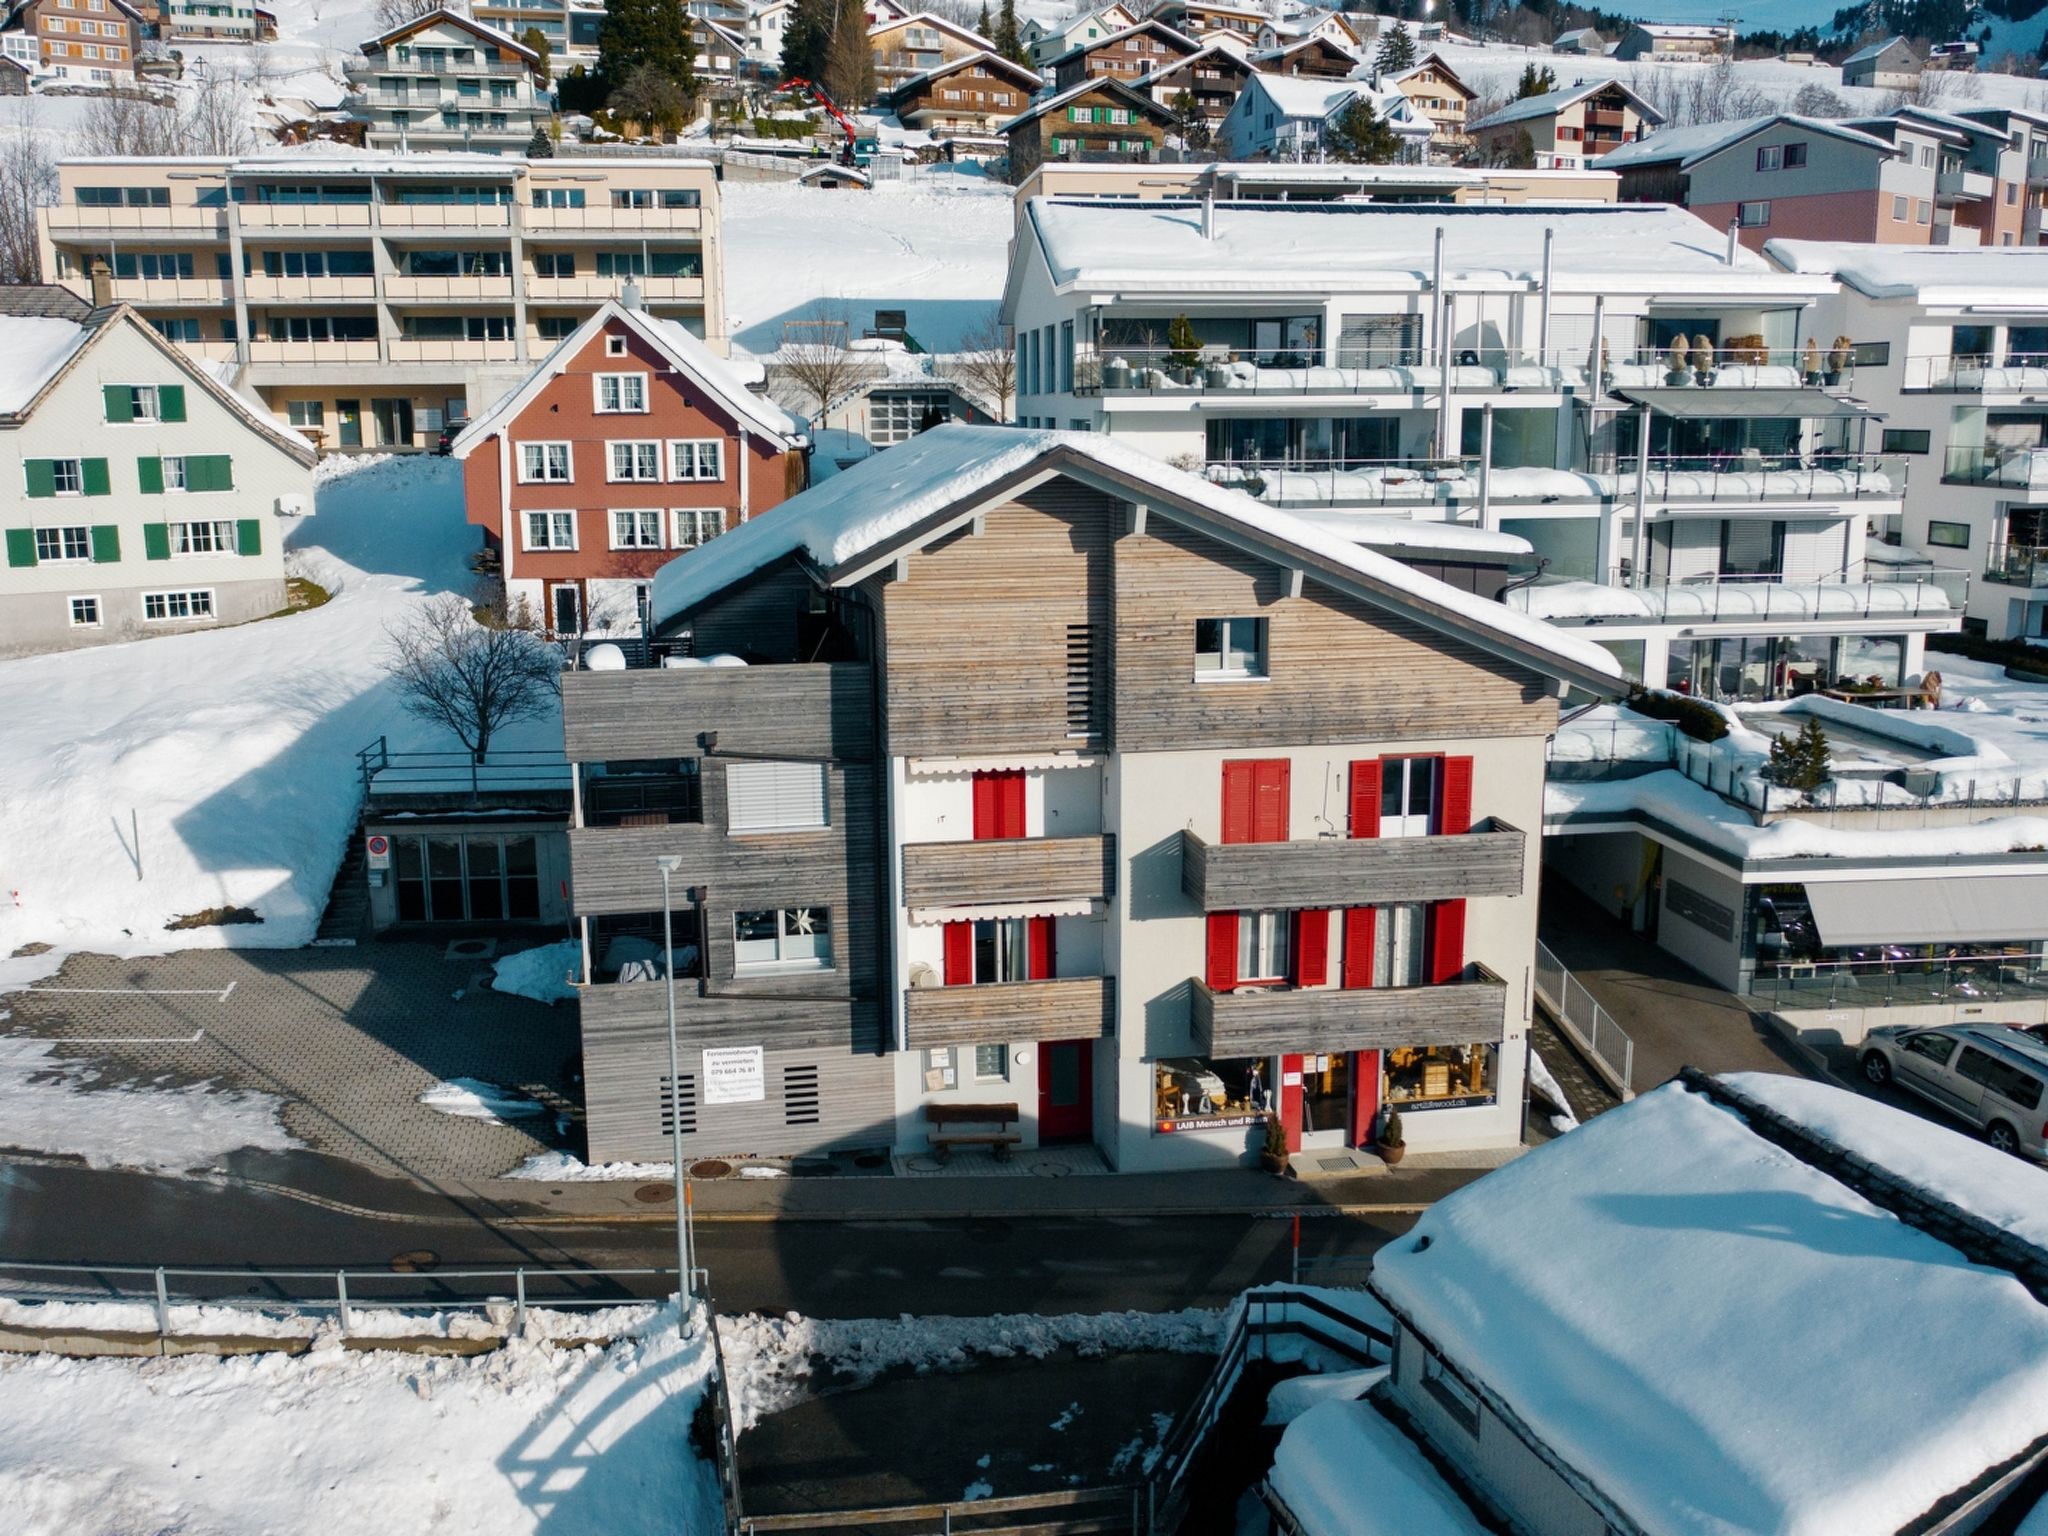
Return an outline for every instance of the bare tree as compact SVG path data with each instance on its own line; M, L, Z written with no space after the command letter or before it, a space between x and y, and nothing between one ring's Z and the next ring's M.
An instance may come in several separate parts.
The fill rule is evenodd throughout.
M1848 117L1852 111L1839 95L1825 86L1815 83L1801 85L1791 104L1791 111L1798 115L1822 119L1836 119Z
M1919 77L1919 101L1930 106L1946 102L1956 102L1979 99L1983 93L1983 81L1974 71L1955 69L1923 69Z
M961 351L946 358L942 364L945 375L987 402L993 402L998 422L1006 421L1016 385L1016 357L1010 334L993 311L963 334Z
M770 360L772 366L813 408L814 418L820 421L833 403L877 375L875 363L850 348L851 325L842 311L821 300L802 320L785 322L783 344Z
M40 209L57 203L58 179L55 160L44 137L36 132L34 105L0 141L0 279L13 284L42 281L37 216Z
M459 0L377 0L372 12L380 31L388 31L420 16L444 7L464 14L468 7Z
M1775 100L1754 87L1741 84L1732 60L1721 54L1712 64L1656 67L1637 66L1631 73L1627 85L1661 112L1670 128L1772 115L1778 110Z
M468 602L455 593L442 593L386 630L388 668L406 712L452 733L478 763L484 762L494 735L510 723L545 715L559 691L561 655L530 629L505 622L479 623Z
M157 157L179 154L183 140L183 128L177 110L162 99L136 91L117 89L91 99L80 118L78 131L83 148L88 155L107 157Z
M248 94L239 79L210 70L188 91L181 121L183 152L211 156L236 156L248 153L252 146Z

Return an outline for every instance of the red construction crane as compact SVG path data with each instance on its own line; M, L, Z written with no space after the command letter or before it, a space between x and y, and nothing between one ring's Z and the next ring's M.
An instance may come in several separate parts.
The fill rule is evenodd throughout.
M840 155L840 162L849 167L857 166L857 131L853 123L840 109L826 90L815 82L802 78L794 78L782 82L780 89L793 92L808 91L839 126L845 135L845 142Z

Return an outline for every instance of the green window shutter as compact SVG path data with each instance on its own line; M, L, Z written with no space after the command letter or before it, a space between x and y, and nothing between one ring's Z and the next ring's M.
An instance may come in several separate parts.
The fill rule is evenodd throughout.
M158 456L142 456L137 459L138 482L141 493L151 495L164 493L164 484L162 461Z
M257 519L242 519L237 521L237 539L238 553L243 556L252 556L261 555L262 549L261 522Z
M185 388L181 385L165 385L158 388L160 420L169 423L181 423L187 420L186 411Z
M88 496L104 496L110 494L111 488L108 461L102 457L82 460L83 493Z
M54 461L46 459L29 459L24 461L27 496L31 498L47 498L55 495Z
M168 523L149 523L144 525L144 543L146 559L151 561L166 560L170 558Z
M234 487L232 468L232 459L230 455L220 455L215 457L216 468L216 488L225 491L232 491Z
M119 528L115 525L93 525L90 532L93 563L118 563L121 558Z
M227 455L205 455L186 457L187 490L192 491L231 491L233 487L231 457Z
M105 420L112 424L128 423L133 421L132 397L128 386L118 385L105 385L103 389Z
M35 536L33 528L10 528L5 531L7 562L10 567L31 567L37 564Z

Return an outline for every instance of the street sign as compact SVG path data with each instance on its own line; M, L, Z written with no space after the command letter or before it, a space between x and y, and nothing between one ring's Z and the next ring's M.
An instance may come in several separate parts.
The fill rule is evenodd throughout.
M736 1047L732 1048L707 1048L702 1053L704 1087L701 1101L707 1105L737 1104L765 1101L765 1071L763 1050L759 1047Z
M366 847L368 869L383 870L390 868L390 844L387 836L380 834L368 835Z

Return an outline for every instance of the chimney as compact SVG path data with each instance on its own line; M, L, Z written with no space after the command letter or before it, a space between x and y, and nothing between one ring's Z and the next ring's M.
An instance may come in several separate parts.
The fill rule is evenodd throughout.
M643 309L643 292L637 280L629 277L623 287L620 300L622 307L630 311L639 311Z
M95 308L110 307L114 302L111 287L111 274L105 258L95 258L92 265L91 276L92 303Z
M1731 217L1727 230L1726 264L1732 267L1736 264L1737 254L1739 246L1739 220Z
M1205 240L1213 241L1215 237L1215 200L1213 187L1205 189L1202 205L1202 235Z

